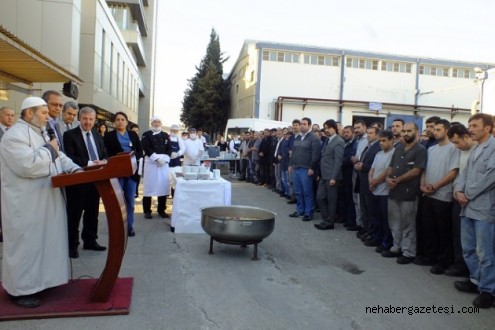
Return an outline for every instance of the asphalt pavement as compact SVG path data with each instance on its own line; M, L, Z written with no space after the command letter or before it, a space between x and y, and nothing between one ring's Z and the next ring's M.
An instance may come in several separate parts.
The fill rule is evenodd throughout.
M173 234L165 219L144 220L140 205L136 210L135 226L136 236L129 239L120 277L134 277L134 283L130 315L0 322L0 329L235 329L493 329L495 325L495 309L475 311L471 303L475 295L458 292L453 286L454 278L429 273L429 268L412 264L401 265L374 252L374 248L366 247L339 223L334 231L317 231L312 224L319 223L319 213L309 223L287 216L295 210L294 205L287 205L286 200L265 188L233 179L232 204L261 207L277 213L274 232L259 245L259 261L251 261L253 248L214 243L214 255L208 255L209 236L205 234ZM105 253L80 250L80 258L73 260L73 279L83 276L98 277L104 267ZM102 207L99 244L106 244L108 232Z

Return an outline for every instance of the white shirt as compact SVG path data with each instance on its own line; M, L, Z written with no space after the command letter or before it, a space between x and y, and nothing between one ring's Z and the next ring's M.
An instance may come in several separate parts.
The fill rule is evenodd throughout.
M90 131L90 139L94 150L96 155L97 160L99 160L98 151L93 136L93 132ZM87 138L87 134L86 136L87 131L84 130L81 125L81 133L87 149L88 153L88 155L90 154L89 152ZM91 166L94 165L94 162L90 160L89 159L87 166Z
M204 151L204 147L202 141L198 138L197 138L193 140L191 139L186 139L184 142L185 147L184 160L183 164L186 165L200 165L200 161L203 155Z

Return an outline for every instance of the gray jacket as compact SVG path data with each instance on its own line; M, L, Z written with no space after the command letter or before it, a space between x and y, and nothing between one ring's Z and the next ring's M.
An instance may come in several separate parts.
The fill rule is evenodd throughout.
M495 199L495 138L491 135L486 143L474 147L469 157L466 167L459 175L456 181L455 190L464 193L469 200L468 204L461 210L461 216L465 216L473 219L491 222L495 222L495 209L494 205ZM476 158L478 148L484 148Z
M338 180L342 179L342 174L341 169L344 151L344 140L340 136L336 135L330 141L323 150L320 162L320 175L321 179L326 180L332 180L330 179Z

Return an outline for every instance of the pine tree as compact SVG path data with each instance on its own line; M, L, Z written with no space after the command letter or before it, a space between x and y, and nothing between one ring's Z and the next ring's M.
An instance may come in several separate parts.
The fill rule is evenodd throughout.
M204 57L196 68L197 72L193 78L189 79L188 83L188 87L185 91L182 106L181 121L188 127L202 128L207 132L211 134L222 132L225 128L230 105L229 98L228 83L223 78L223 64L228 58L224 59L220 49L220 44L219 37L213 28L210 35L210 41L207 47L206 55Z

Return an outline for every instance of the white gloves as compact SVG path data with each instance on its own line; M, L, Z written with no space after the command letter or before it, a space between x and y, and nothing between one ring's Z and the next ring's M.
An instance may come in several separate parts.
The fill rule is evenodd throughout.
M180 155L176 152L172 152L171 155L171 159L175 159Z

